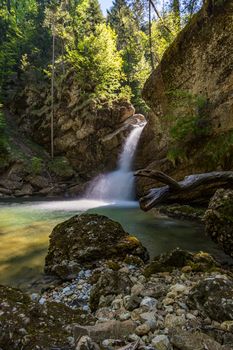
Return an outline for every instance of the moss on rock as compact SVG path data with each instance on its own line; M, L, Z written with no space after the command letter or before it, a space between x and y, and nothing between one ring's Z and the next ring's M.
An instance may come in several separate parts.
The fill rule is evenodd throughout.
M53 302L42 305L31 301L28 295L24 294L19 290L4 286L0 286L0 303L1 307L0 324L0 348L5 350L17 350L21 349L28 350L36 349L47 350L58 348L67 349L74 349L74 345L70 344L70 337L72 337L72 328L75 323L86 324L93 320L90 315L85 317L85 313L71 309L63 304Z
M178 248L166 253L160 255L154 259L151 263L147 265L144 271L144 275L149 278L153 274L160 272L170 272L176 269L180 269L185 268L189 272L193 271L198 272L205 272L214 270L218 270L218 265L217 263L210 254L204 252L192 253Z
M164 54L161 61L146 82L142 94L151 110L148 117L148 123L143 132L136 158L137 168L147 168L151 170L160 170L179 181L187 175L212 171L217 169L232 170L233 164L232 131L233 127L232 108L232 90L233 38L232 34L233 26L232 14L233 8L233 1L223 0L207 0L202 8L183 29ZM157 187L158 183L149 182L146 178L137 179L138 192L140 196L146 193L153 187Z
M189 206L191 205L186 205L174 204L172 205L159 207L159 211L164 214L168 215L168 216L177 218L182 219L187 219L200 222L204 216L205 210L204 208Z
M45 262L45 272L57 275L64 279L75 274L79 271L81 265L89 265L102 260L123 260L128 254L139 257L144 261L148 260L148 255L147 251L136 237L131 236L125 232L120 224L104 216L93 214L84 214L75 216L68 220L56 226L50 236L50 241L48 253Z
M204 215L204 219L206 232L225 252L227 254L233 257L233 231L232 227L233 223L233 191L229 190L219 189L211 199L209 203L208 209Z
M106 270L101 274L99 279L97 283L93 287L91 291L90 300L90 307L92 311L94 311L98 308L100 299L101 298L105 297L110 296L109 300L112 301L111 296L122 294L126 293L126 294L130 293L131 288L133 284L132 283L127 273L119 271L115 271L108 269L110 270Z
M216 277L209 276L211 277L201 279L197 285L193 287L189 294L188 299L188 305L192 308L202 310L210 317L215 320L220 322L233 320L233 280L225 275L220 275Z

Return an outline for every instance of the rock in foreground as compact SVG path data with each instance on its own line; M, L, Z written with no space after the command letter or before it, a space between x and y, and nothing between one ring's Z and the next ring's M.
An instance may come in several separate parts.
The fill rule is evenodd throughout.
M212 338L205 334L200 332L196 332L184 331L178 330L180 331L174 331L170 334L170 338L173 345L176 349L187 350L201 350L205 349L218 350L223 350L223 348L220 343L217 342ZM226 347L225 350L229 349L230 348Z
M89 265L107 259L123 260L127 255L131 255L139 257L144 261L148 260L148 254L146 248L144 248L137 238L132 236L125 232L120 224L104 216L93 214L85 214L75 216L68 220L56 226L50 236L50 241L48 253L45 262L45 273L57 275L63 279L72 278L80 270L80 266Z
M209 268L211 260L209 255L205 253L198 253L193 256L202 264L196 270L196 265L187 265L188 260L193 264L193 257L191 253L177 249L156 259L160 262L167 262L170 271L153 271L151 275L145 278L145 264L139 265L123 261L101 261L96 268L90 269L83 268L73 281L64 281L59 285L48 289L39 294L34 293L30 296L35 302L21 292L5 287L0 288L0 348L4 350L12 349L49 350L123 350L126 345L127 349L148 350L206 350L233 350L233 325L232 314L233 296L232 289L233 283L231 271L218 268L216 272Z
M72 333L74 323L79 322L84 325L87 321L83 313L77 310L73 310L61 303L50 302L40 306L37 302L32 302L28 296L20 291L9 287L0 286L0 306L1 310L0 317L0 348L4 350L17 350L22 349L26 350L39 349L74 349ZM89 315L88 322L92 319Z
M213 258L210 254L203 252L193 253L177 248L156 257L146 266L144 274L148 277L155 273L162 272L170 272L178 268L182 268L183 272L187 272L194 271L196 272L216 270L218 265L218 264Z
M213 277L211 276L207 278L201 280L190 292L188 300L189 306L204 311L208 316L215 320L220 322L227 321L233 321L233 281L227 278L223 275Z
M215 194L210 201L208 209L205 214L204 218L206 231L209 236L223 249L225 253L233 257L233 227L232 229L233 221L233 191L229 190L219 189Z

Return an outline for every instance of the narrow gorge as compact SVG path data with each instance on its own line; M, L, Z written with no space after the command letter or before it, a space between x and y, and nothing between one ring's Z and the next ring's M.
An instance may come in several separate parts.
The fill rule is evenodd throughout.
M233 0L151 0L146 3L140 0L116 0L108 2L95 0L6 0L0 4L0 302L0 350L233 350L233 72Z

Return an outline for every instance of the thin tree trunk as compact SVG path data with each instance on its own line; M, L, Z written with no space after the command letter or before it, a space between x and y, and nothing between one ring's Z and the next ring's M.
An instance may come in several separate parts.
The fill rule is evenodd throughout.
M181 27L181 23L180 8L180 1L178 0L173 0L172 7L173 12L176 18L178 26L179 26L179 28Z
M190 4L190 17L192 17L194 13L194 8L196 1L197 0L192 0Z
M152 38L151 25L152 27L151 18L151 1L149 0L149 39L150 53L150 57L152 70L154 70L155 67L154 66L153 54L152 49Z
M62 38L62 67L63 77L65 74L65 70L64 59L65 61L64 54L64 41Z
M126 58L127 56L127 62L129 68L130 62L130 57L128 49L127 50L127 54ZM130 85L130 80L129 69L127 72L127 84Z
M10 14L11 14L11 1L9 0L7 0L7 9Z
M149 1L157 16L161 21L162 22L165 29L170 33L171 33L171 30L166 25L164 22L164 21L156 7L153 1L154 0L149 0Z
M55 39L54 26L54 22L52 25L52 68L51 87L51 157L53 160L54 156L54 84L55 58Z

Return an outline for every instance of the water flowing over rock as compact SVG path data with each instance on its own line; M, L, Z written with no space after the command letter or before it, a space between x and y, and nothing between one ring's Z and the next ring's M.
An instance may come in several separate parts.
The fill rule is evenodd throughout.
M64 279L74 277L79 271L81 266L89 264L92 268L93 264L105 259L110 259L123 260L127 254L135 255L146 261L148 258L147 250L143 247L137 238L132 236L125 232L120 224L104 216L93 214L82 214L74 217L56 226L50 236L49 250L45 262L45 272L49 274L54 274Z
M87 192L87 197L96 199L115 200L130 200L134 199L134 179L132 171L132 168L134 157L139 139L145 125L143 121L139 124L133 126L133 128L125 142L122 148L122 151L119 157L118 163L117 170L107 174L102 174L93 180Z

